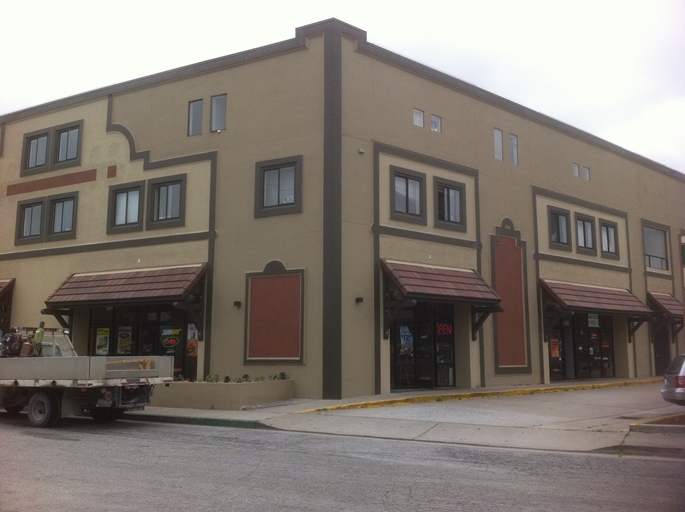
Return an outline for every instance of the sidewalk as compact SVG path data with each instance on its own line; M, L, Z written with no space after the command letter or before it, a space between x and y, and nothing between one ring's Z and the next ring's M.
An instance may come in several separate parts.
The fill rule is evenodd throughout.
M639 417L622 415L621 411L632 411L630 404L623 408L617 405L608 414L598 405L584 403L559 405L559 410L554 410L554 404L560 404L559 397L545 401L541 397L528 406L519 407L518 402L534 395L635 386L651 386L645 390L659 398L658 391L662 378L637 380L613 380L606 382L590 382L468 390L424 390L339 400L320 400L298 399L282 403L268 404L238 411L164 408L151 406L144 411L128 412L125 419L130 420L240 428L265 428L307 433L356 436L482 446L579 452L591 452L624 455L643 455L685 458L685 426L656 425L649 423L664 416L685 413L682 407L656 402L657 407ZM585 395L575 394L575 400Z

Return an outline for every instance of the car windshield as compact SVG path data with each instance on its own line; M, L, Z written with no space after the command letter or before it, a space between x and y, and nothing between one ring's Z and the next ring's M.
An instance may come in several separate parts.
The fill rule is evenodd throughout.
M682 354L675 357L671 363L665 373L672 374L676 374L680 373L682 367L685 362L685 354Z

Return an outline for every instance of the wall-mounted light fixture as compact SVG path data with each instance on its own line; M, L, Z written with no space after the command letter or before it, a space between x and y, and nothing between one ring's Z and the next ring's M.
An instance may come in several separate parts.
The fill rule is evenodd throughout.
M357 297L356 296L355 301L357 304L362 303L363 303L364 300L363 297Z
M235 307L240 308L241 306L241 301L234 301L233 304Z

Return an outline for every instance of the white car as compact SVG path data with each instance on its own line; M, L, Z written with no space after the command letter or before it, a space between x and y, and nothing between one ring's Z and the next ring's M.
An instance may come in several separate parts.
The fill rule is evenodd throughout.
M662 397L667 402L685 406L685 354L680 354L676 356L667 369L664 376L664 385L661 391Z

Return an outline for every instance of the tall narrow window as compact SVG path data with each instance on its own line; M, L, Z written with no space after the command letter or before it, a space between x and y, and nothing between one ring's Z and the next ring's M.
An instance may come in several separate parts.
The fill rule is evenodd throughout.
M28 154L26 160L26 168L31 169L37 167L44 166L47 161L47 147L48 135L42 135L38 137L28 140Z
M390 181L391 205L390 217L393 219L426 225L426 197L425 174L414 171L393 166L390 166L391 172Z
M600 223L601 251L603 257L607 258L618 259L618 243L617 226L615 223L601 220Z
M667 245L666 231L648 226L643 226L643 233L645 256L645 267L662 270L668 270Z
M441 117L433 114L431 116L431 131L437 132L441 132L442 128Z
M212 96L211 101L211 131L214 132L224 130L226 129L226 121L227 97L225 93L224 95Z
M590 169L587 167L583 167L583 176L586 181L590 181Z
M503 134L502 130L495 128L494 131L494 155L495 159L499 160L503 160Z
M571 235L569 227L570 212L564 210L553 208L555 209L549 208L549 225L550 247L555 249L559 249L567 251L571 251Z
M435 191L434 195L435 209L435 226L441 228L459 231L466 231L464 198L465 194L465 185L461 183L439 177L434 177L434 183Z
M188 113L188 136L201 135L202 131L202 122L203 100L202 99L189 102Z
M511 164L518 165L519 161L518 152L518 137L513 134L509 134L509 156Z
M575 163L572 163L572 168L573 176L575 177L579 177L580 175L580 169L579 164Z
M424 126L424 112L418 109L414 108L413 111L413 123L415 126L422 127Z
M415 215L420 215L421 209L421 183L419 180L401 176L395 176L395 211Z
M576 218L576 228L577 244L579 252L596 254L594 226L594 218L577 215Z
M77 159L78 155L78 151L79 127L74 127L58 132L58 137L57 142L58 146L57 151L57 162L63 162Z
M28 205L23 208L23 220L21 236L22 238L37 237L41 235L42 217L42 203L38 203L40 204Z
M59 201L55 201L51 203L52 231L53 234L71 232L73 229L74 199L66 199Z

